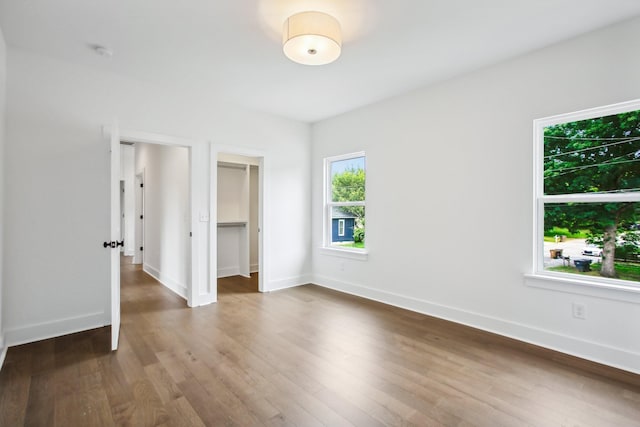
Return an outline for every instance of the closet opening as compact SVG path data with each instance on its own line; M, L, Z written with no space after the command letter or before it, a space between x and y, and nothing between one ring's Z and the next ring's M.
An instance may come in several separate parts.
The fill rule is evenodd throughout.
M226 153L218 153L217 160L217 269L217 289L219 293L237 293L258 292L262 289L261 264L261 188L261 170L262 158Z

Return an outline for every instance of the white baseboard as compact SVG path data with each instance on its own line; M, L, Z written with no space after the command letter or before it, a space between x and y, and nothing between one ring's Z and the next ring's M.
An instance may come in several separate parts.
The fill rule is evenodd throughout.
M221 278L233 276L241 275L240 269L239 266L231 266L229 267L219 267L217 270L217 278Z
M131 257L135 255L135 251L131 250L125 250L124 255L124 256Z
M106 326L105 319L105 312L96 312L70 318L59 319L37 324L28 325L22 327L5 330L4 343L5 347L18 345L56 337Z
M288 278L273 280L265 282L265 287L264 291L267 292L282 290L307 284L311 283L311 275L301 275L297 276Z
M2 347L0 351L0 370L2 369L7 353L8 348L6 347Z
M259 264L251 264L250 267L250 273L258 273L259 271Z
M217 295L213 295L209 294L207 295L200 295L196 302L195 300L193 303L194 304L189 307L196 307L208 305L217 302Z
M4 335L0 334L0 369L1 371L7 352L8 348L5 344L4 339Z
M325 276L317 275L313 277L312 283L328 288L420 313L451 321L560 352L606 365L635 373L640 375L640 354L622 349L569 336L498 318L443 305L432 303L424 300L380 290L373 289L357 284L349 283Z
M179 296L186 300L187 298L187 288L185 285L181 284L170 277L164 274L155 268L145 263L143 266L143 271L150 275L164 286Z

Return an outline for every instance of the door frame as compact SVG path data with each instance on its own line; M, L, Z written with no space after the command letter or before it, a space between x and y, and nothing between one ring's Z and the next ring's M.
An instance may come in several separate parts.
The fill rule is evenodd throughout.
M119 135L120 141L145 143L189 148L190 182L190 199L191 261L189 279L187 285L187 303L189 307L200 306L211 302L210 292L211 286L209 278L207 252L208 254L209 216L209 171L210 145L208 141L176 137L153 133L120 128ZM106 127L108 133L110 129Z
M210 255L209 262L212 280L212 292L217 302L217 186L218 182L217 169L218 155L221 153L251 157L259 159L258 172L258 274L258 288L261 293L269 290L265 284L269 273L269 258L264 248L269 246L270 238L268 232L264 227L265 221L265 215L268 211L265 206L268 187L265 179L268 160L265 151L249 148L219 144L212 144L210 162L211 177L210 184L210 205L211 219L209 251Z
M125 180L121 179L119 180L120 184L119 192L120 198L119 204L120 210L120 236L118 240L125 241L126 218L124 209L125 205ZM124 245L119 248L122 255L124 252ZM120 166L122 167L122 162Z

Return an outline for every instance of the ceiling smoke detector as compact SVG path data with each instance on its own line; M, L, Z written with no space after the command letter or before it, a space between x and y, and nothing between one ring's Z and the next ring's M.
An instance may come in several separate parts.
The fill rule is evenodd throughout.
M106 58L111 58L113 55L113 50L107 47L99 45L94 45L96 46L93 46L94 51L99 55Z

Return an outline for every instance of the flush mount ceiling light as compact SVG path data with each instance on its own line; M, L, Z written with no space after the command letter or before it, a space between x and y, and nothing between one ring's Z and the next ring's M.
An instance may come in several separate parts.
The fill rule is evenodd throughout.
M288 58L295 62L306 65L323 65L333 62L340 56L342 40L340 25L335 18L325 13L314 11L308 11L292 15L285 21L283 29L283 51Z

